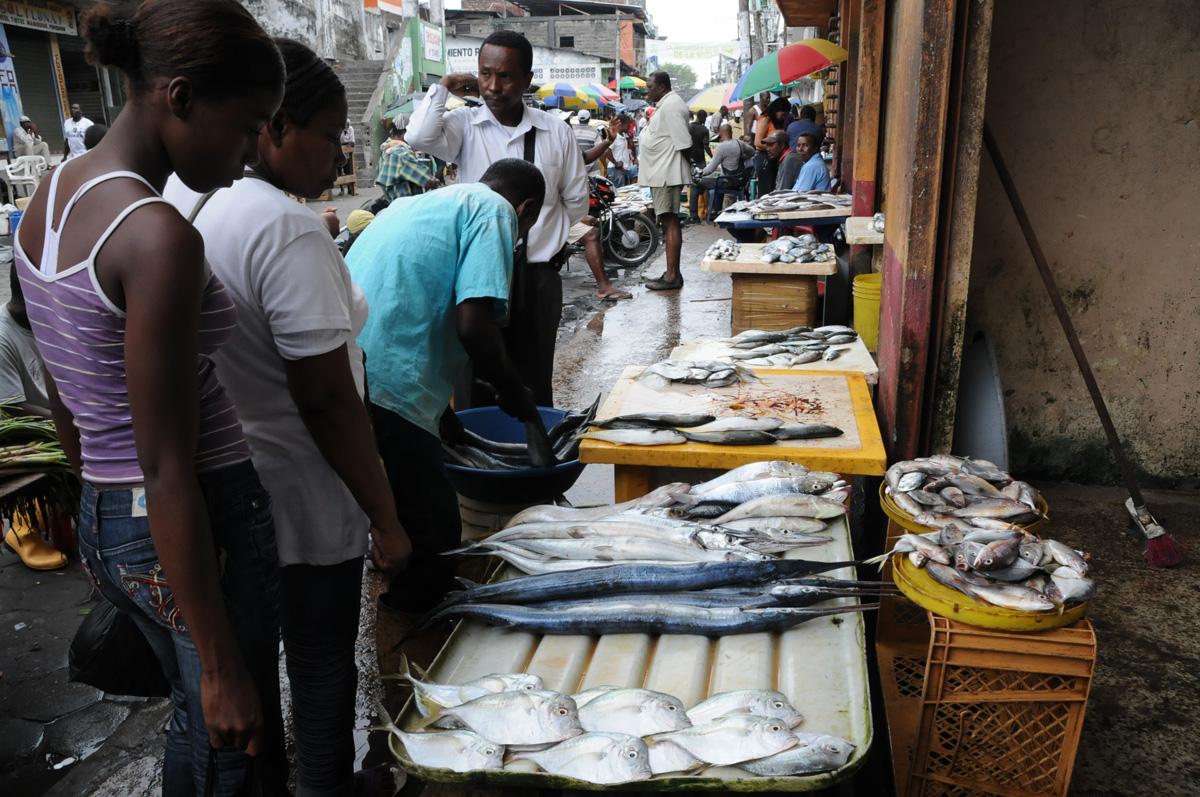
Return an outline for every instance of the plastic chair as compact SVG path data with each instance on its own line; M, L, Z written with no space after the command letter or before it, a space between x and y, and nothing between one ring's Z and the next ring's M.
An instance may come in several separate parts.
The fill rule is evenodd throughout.
M32 155L18 157L11 162L4 165L4 172L1 178L5 183L11 196L14 200L17 195L17 189L23 187L27 189L26 196L31 196L37 188L43 175L48 167L46 160L41 156Z
M719 176L715 187L711 193L711 198L709 202L709 217L710 221L714 213L719 213L723 208L725 195L732 195L740 201L746 201L748 197L748 191L754 175L754 167L750 164L739 174L727 176Z

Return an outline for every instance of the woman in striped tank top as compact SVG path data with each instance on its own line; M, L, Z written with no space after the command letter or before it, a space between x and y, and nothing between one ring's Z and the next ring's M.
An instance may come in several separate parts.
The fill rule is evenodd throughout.
M196 191L231 185L258 157L258 135L281 103L284 69L277 47L235 0L145 0L130 21L115 21L109 8L97 5L78 21L91 63L124 71L128 103L104 140L93 151L59 168L33 197L17 236L15 260L36 339L46 361L46 383L60 440L84 486L78 540L84 566L105 597L134 619L146 635L172 685L174 713L166 744L163 795L204 794L210 761L218 773L215 794L235 794L250 772L251 755L258 755L257 776L266 793L284 793L287 773L278 695L278 569L270 498L259 482L235 410L218 380L210 355L231 336L237 315L223 285L208 271L200 234L159 194L172 171Z

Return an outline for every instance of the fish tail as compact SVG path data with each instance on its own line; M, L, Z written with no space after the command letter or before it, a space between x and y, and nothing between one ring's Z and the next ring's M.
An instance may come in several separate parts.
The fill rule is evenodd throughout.
M891 554L891 550L880 555L864 560L863 564L878 565L880 570L882 570L884 565Z
M456 577L456 579L464 588L468 590L476 588L481 585L477 583L468 579L461 577Z
M413 725L412 732L418 732L424 730L445 716L443 707L435 707L428 715L423 717Z

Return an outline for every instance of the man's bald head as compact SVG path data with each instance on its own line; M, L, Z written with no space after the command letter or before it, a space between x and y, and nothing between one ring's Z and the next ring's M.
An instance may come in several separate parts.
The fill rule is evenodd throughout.
M718 131L719 138L724 141L732 138L732 127L728 124L720 124Z

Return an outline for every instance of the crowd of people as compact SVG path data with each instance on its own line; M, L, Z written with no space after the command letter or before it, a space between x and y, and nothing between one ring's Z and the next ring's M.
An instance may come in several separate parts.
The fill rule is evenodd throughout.
M174 711L165 746L163 795L235 794L252 778L263 794L286 794L288 776L277 655L281 641L291 690L297 795L359 795L383 790L381 770L353 771L354 653L365 560L390 579L382 607L412 621L455 585L447 551L460 543L461 519L440 446L464 437L455 409L491 404L525 422L554 404L552 377L566 246L581 241L603 297L621 298L604 275L599 238L589 212L589 171L602 162L613 181L645 185L666 241L666 270L647 287L665 291L681 288L681 191L743 175L755 159L782 180L803 182L818 135L792 126L775 101L764 104L749 142L735 136L729 111L692 116L665 71L650 74L646 93L654 113L609 115L601 131L582 113L574 125L526 103L534 52L523 35L501 30L483 41L476 75L449 74L432 87L412 114L395 116L376 174L386 201L347 220L354 243L342 257L326 219L293 200L323 196L347 168L347 95L334 69L302 43L269 37L236 0L144 0L131 20L117 20L109 6L94 7L78 20L92 63L124 72L128 104L103 140L74 105L66 141L69 156L35 192L14 240L13 296L0 323L0 386L26 414L50 417L83 490L78 525L79 557L98 592L141 629L171 686ZM35 125L23 118L20 146L43 152ZM28 549L48 569L66 563L57 552ZM481 103L447 111L450 95L478 97Z

